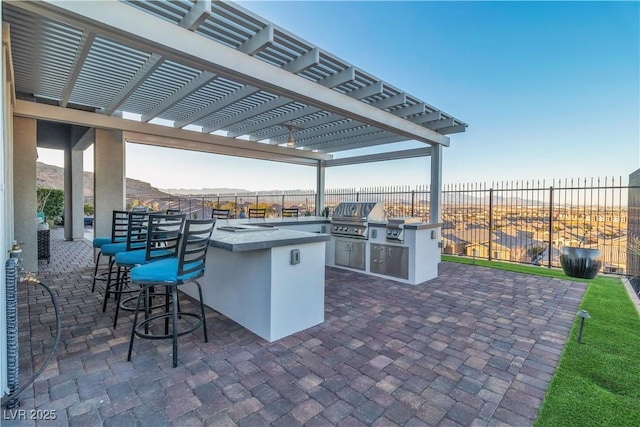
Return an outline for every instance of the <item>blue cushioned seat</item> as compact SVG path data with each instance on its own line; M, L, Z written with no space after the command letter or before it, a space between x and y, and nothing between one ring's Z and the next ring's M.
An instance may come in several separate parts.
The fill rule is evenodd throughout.
M93 247L96 248L100 248L106 244L116 243L121 242L126 242L126 237L124 237L116 238L115 240L111 237L95 237L93 241Z
M137 249L139 250L120 252L115 255L115 261L117 265L124 266L135 266L139 265L146 264L147 260L147 253L146 249ZM168 256L172 255L176 256L175 251L166 249L168 250L158 250L154 251L155 256L160 257Z
M103 255L110 256L115 256L117 253L121 252L126 251L127 247L127 242L122 242L124 243L112 243L104 245L101 248Z
M197 269L196 271L178 276L178 266L179 262L178 258L171 258L135 267L131 270L130 275L132 282L169 282L186 281L192 278L203 274L204 270L204 264L200 262L189 263L184 266L185 270Z
M96 248L101 248L103 245L112 243L112 238L110 237L97 237L93 239L93 247Z

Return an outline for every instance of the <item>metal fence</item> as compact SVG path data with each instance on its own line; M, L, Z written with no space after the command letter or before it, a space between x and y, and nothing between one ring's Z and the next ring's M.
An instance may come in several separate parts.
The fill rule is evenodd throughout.
M626 274L627 254L627 229L628 215L627 198L630 186L622 184L622 178L592 178L555 180L548 184L544 181L524 181L444 186L443 195L443 252L476 257L559 267L560 247L565 246L575 246L601 249L603 263L602 272Z
M592 178L584 179L538 180L444 185L442 191L443 253L481 258L559 267L559 251L562 246L580 246L602 250L603 271L623 274L627 272L627 225L628 219L627 196L629 189L640 187L622 184L622 178ZM267 208L267 217L280 217L283 207L297 207L302 215L321 215L326 207L328 216L339 203L345 201L382 201L388 218L410 216L429 221L429 186L394 186L380 187L329 189L325 190L325 207L315 207L315 191L259 192L226 194L173 196L160 198L144 197L127 198L128 209L142 203L156 210L179 209L193 217L210 217L212 208L230 209L232 217L237 217L242 210L255 207Z

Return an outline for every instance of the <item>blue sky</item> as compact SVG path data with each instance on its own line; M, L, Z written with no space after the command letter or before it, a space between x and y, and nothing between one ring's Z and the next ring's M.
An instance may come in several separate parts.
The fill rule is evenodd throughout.
M483 182L538 179L626 176L640 167L640 2L465 2L263 1L239 3L244 7L379 78L470 124L466 133L450 135L452 145L443 151L443 183ZM130 145L127 152L128 176L162 188L177 186L186 188L229 187L253 190L314 188L315 174L314 168ZM387 185L416 185L429 183L429 158L422 158L327 169L327 188ZM142 166L148 159L177 171L169 176ZM414 142L406 147L421 146Z

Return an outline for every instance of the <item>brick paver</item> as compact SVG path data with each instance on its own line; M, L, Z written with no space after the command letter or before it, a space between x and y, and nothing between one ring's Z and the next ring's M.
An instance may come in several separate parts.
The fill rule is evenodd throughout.
M216 426L419 425L531 425L535 419L586 288L585 284L457 264L441 263L439 278L415 287L339 269L326 268L325 322L271 344L216 312L208 309L209 343L203 341L201 331L180 338L179 366L172 369L170 340L136 340L131 363L126 360L131 315L122 312L117 329L113 329L113 302L103 314L101 308L103 286L91 294L92 262L91 246L88 241L64 241L61 230L53 230L51 264L41 263L38 277L54 289L61 308L62 338L53 362L22 396L20 410L56 411L57 420L8 420L6 410L1 425L50 426L132 425L155 426L212 425ZM22 285L19 295L21 378L24 382L40 366L51 346L55 320L47 292L34 285Z

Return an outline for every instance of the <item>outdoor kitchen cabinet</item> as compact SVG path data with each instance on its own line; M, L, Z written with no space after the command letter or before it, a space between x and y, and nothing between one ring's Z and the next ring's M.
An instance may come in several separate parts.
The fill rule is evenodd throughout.
M370 272L379 274L406 279L409 277L408 271L409 261L409 248L402 246L379 244L372 243L370 249Z
M366 260L365 256L366 252L366 241L361 241L353 239L343 239L335 238L335 264L341 266L362 270L365 270L366 266Z

